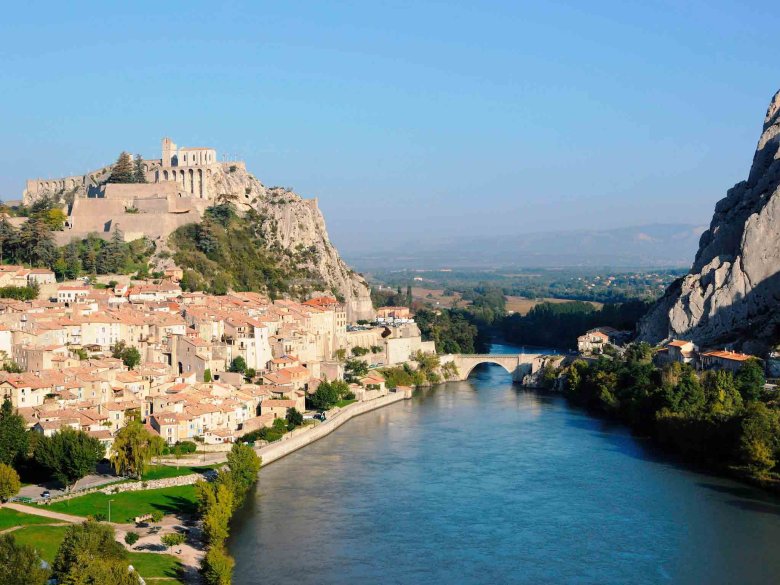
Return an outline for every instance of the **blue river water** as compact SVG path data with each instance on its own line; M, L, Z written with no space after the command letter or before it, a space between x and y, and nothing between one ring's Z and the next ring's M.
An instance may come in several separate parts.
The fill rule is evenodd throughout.
M236 516L229 547L236 560L234 584L405 584L562 583L593 584L624 583L757 584L780 583L780 501L739 483L681 468L618 425L597 419L569 406L562 398L523 390L498 366L479 366L465 382L444 384L418 393L415 398L357 417L324 439L261 470L257 493ZM509 346L493 346L496 353L514 350Z

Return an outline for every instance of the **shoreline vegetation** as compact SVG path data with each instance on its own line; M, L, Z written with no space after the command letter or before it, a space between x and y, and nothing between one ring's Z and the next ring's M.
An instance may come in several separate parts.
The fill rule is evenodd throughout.
M765 379L761 365L755 360L748 361L735 373L723 370L697 372L691 365L676 363L656 367L652 361L652 348L647 344L630 344L623 355L602 356L593 362L577 359L559 371L544 376L549 388L559 391L572 405L585 409L589 414L618 421L639 437L648 438L668 456L677 460L693 470L710 472L739 480L780 495L780 475L776 469L780 456L780 414L775 396L764 390Z
M560 371L548 365L540 378L547 388L559 391L572 406L584 408L590 415L606 417L624 424L638 437L647 437L669 456L696 470L704 470L751 484L773 493L780 493L780 401L775 394L764 390L765 379L762 366L754 360L735 373L726 371L698 372L688 365L676 364L657 366L652 363L654 349L645 344L633 344L593 361L567 357ZM507 313L503 289L477 286L457 292L472 303L464 307L421 310L419 324L424 340L436 340L439 350L483 347L499 339L511 345L557 348L563 353L577 346L577 337L589 329L606 326L631 331L652 304L645 300L631 300L599 307L581 300L561 303L540 302L523 315ZM390 373L388 384L399 374L404 384L417 385L412 373L395 368Z

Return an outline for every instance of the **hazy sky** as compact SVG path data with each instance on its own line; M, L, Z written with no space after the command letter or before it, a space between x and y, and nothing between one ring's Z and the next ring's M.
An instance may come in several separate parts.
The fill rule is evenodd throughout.
M631 225L655 222L708 222L715 202L732 184L746 176L768 100L780 86L777 33L780 17L776 3L675 2L486 2L374 2L363 0L352 2L235 2L13 3L4 8L0 30L0 194L5 199L20 197L25 178L79 174L114 160L122 149L158 158L160 137L169 135L181 146L210 146L240 156L265 184L293 186L302 195L319 197L333 240L345 251L382 247L387 241L418 241L465 232L483 234Z

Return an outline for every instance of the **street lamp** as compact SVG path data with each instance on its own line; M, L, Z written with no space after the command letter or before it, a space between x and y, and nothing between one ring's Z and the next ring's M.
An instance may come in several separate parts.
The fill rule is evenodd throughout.
M115 500L111 499L108 502L108 523L111 523L111 502Z

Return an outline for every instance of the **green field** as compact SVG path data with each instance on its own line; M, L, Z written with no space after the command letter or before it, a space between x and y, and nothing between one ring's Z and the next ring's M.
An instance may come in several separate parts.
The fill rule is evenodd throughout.
M139 552L129 552L129 561L141 576L145 578L156 578L165 577L173 579L178 583L177 577L180 565L179 561L173 555ZM155 584L162 581L155 579Z
M31 546L35 548L43 559L50 563L53 562L60 544L64 536L67 526L29 526L13 531L11 534L17 542ZM51 522L51 519L43 519Z
M142 476L142 480L146 481L169 478L193 474L194 473L201 473L215 468L215 465L204 465L200 466L182 465L178 467L166 465L151 465Z
M151 513L157 510L161 511L165 514L181 513L192 514L196 512L196 494L194 485L129 492L108 495L98 492L48 505L46 508L53 511L85 517L97 514L102 514L108 517L108 504L111 499L111 522L128 523L133 522L135 517Z
M342 408L346 406L355 402L356 402L356 399L342 399L337 402L336 402L335 406Z
M24 526L34 524L50 524L56 522L49 518L27 514L10 509L4 508L0 508L0 530L4 530L16 526Z

